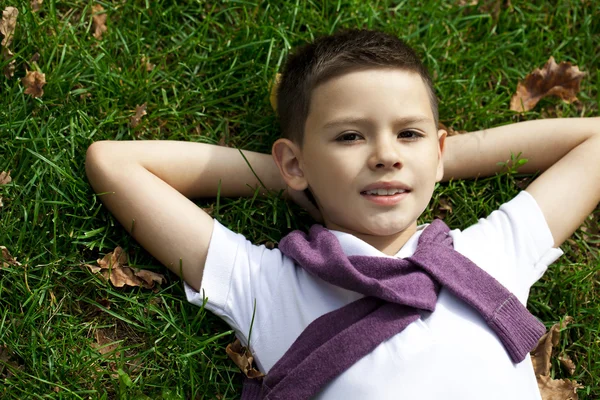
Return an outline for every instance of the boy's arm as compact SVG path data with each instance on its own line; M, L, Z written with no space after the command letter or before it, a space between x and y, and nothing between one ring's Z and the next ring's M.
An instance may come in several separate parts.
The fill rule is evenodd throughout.
M443 180L466 178L491 175L502 170L496 163L508 161L512 153L528 160L518 171L525 173L544 172L525 190L534 197L541 209L552 233L555 247L560 246L581 224L600 202L600 118L563 118L521 122L448 138L444 158L445 175Z
M198 143L170 141L100 141L92 144L87 150L86 172L93 189L104 204L131 235L152 255L176 274L182 276L194 289L199 290L213 227L213 218L187 198L216 197L220 179L221 181L220 195L227 197L253 195L254 190L247 186L256 187L260 184L237 149ZM270 155L243 151L249 163L266 187L273 190L285 189L285 185Z

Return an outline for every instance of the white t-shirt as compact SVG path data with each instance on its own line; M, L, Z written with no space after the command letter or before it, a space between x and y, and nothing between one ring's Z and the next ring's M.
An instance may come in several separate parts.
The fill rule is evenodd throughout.
M443 288L434 312L421 311L422 318L380 345L327 385L315 398L320 400L407 399L431 400L448 399L470 400L541 399L530 357L518 364L514 364L498 338L476 311ZM267 373L311 322L320 316L361 298L362 294L334 286L306 272L278 250L254 245L243 236L231 231L215 221L200 292L186 285L186 294L191 303L201 306L203 302L203 290L207 298L206 308L225 320L235 331L242 344L246 346L254 309L255 314L250 347L258 367L263 373ZM451 230L455 249L493 276L525 304L531 287L563 252L553 247L553 238L541 210L532 196L524 191L466 230ZM382 252L352 235L332 230L347 255L385 256ZM414 254L424 224L416 232L395 256L401 258Z

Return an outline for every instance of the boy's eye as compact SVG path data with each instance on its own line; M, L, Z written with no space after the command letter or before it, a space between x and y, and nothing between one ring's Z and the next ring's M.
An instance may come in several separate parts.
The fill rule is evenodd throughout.
M398 137L404 139L417 139L424 136L422 134L416 131L412 130L408 130L399 132ZM351 142L359 140L362 137L356 133L347 133L338 137L336 140L340 142Z
M338 137L336 140L342 142L348 142L355 141L360 138L360 137L361 136L356 133L347 133Z
M413 139L415 139L423 136L422 134L416 131L411 130L408 130L400 132L398 136L402 138Z

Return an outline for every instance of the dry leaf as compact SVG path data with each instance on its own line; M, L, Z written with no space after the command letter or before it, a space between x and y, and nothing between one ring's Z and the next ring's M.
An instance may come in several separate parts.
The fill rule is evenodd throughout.
M10 176L10 171L7 172L3 171L1 172L0 173L0 185L9 183L13 180L12 179Z
M41 73L37 71L26 71L26 76L22 78L22 82L25 87L25 94L29 94L36 98L42 96L44 92L42 88L46 83L45 78L45 74Z
M160 284L167 281L164 275L145 270L136 269L123 265L127 263L127 256L121 247L117 247L114 251L107 254L101 259L97 260L99 268L88 264L83 264L93 273L100 273L105 279L110 281L116 287L122 287L126 285L131 286L136 286L150 289L154 287L156 282Z
M236 338L234 342L230 344L226 347L226 352L228 355L247 377L252 379L265 377L263 373L252 367L253 360L253 356L249 349L244 346L241 346L240 340Z
M569 103L578 100L576 95L580 89L580 83L582 79L587 73L579 71L578 67L573 65L569 62L562 62L557 65L552 55L549 60L542 69L536 68L532 73L527 75L524 81L518 83L517 90L511 99L510 110L522 112L532 110L538 102L544 97L551 96L556 96Z
M0 345L0 378L9 378L13 375L10 368L19 369L23 368L17 363L15 359L14 354L7 346ZM8 367L4 366L7 365Z
M436 215L437 218L444 219L449 213L453 213L453 209L451 204L449 200L445 198L439 198L439 204L438 208L439 212Z
M4 47L9 47L12 42L16 25L17 18L19 13L17 8L9 6L5 8L2 15L2 19L0 22L0 32L3 36L3 40L0 44Z
M584 387L575 381L564 379L555 380L550 378L551 377L543 375L538 377L538 386L543 400L577 400L578 396L575 390Z
M127 263L127 255L124 253L122 248L119 245L114 251L107 254L101 259L96 260L98 264L102 269L117 268L122 267L123 264Z
M135 276L131 268L127 267L114 267L110 269L102 271L102 275L112 283L116 287L122 287L126 285L131 286L142 286L143 284L141 279Z
M565 379L554 379L550 378L551 357L553 348L557 345L560 339L560 331L573 321L573 317L568 316L560 323L554 324L547 333L543 335L535 349L531 353L531 358L540 392L543 400L577 400L578 396L576 390L583 387L576 381ZM564 355L558 358L566 367L571 375L575 370L575 365L568 356Z
M33 13L39 11L43 2L43 0L31 0L30 3Z
M150 63L146 56L142 56L141 61L142 66L145 68L147 72L151 72L155 67L155 64Z
M96 4L92 6L92 21L93 37L101 41L103 35L107 30L106 22L107 20L107 15L104 11L104 8L100 4Z
M91 272L95 274L101 271L102 269L101 267L95 266L88 264L83 264L83 266L87 267Z
M165 277L161 274L146 270L138 270L133 272L136 276L144 281L144 287L149 289L154 287L156 283L161 284L167 281L166 280Z
M144 115L148 115L146 111L147 107L146 103L141 104L143 105L136 105L135 113L134 115L130 117L130 121L129 122L131 127L134 128L140 123L141 119Z
M95 331L95 335L97 343L92 343L92 347L96 349L103 355L111 352L115 350L119 347L120 343L118 340L114 340L111 336L111 329L98 329ZM117 343L113 342L117 341Z
M576 368L574 363L568 355L564 354L560 356L559 355L558 359L562 365L566 368L569 375L573 375L575 371Z
M22 264L12 257L8 250L5 246L0 246L0 267L17 266L21 266Z
M281 79L281 74L277 73L273 82L272 85L270 93L270 102L274 111L277 113L277 93Z
M560 339L560 331L566 327L569 323L573 322L573 317L567 315L561 323L554 324L547 333L544 334L540 339L537 346L531 353L532 362L536 376L545 375L549 375L551 363L550 359L552 354L553 347L557 345Z
M17 60L13 59L5 66L3 72L6 78L9 79L13 77L14 75L16 61ZM11 51L11 50L5 47L3 47L1 52L3 61L7 61L11 59L14 55Z

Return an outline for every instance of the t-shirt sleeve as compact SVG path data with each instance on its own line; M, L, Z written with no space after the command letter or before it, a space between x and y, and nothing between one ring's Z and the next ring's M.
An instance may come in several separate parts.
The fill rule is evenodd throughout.
M247 346L247 340L252 322L253 313L257 316L254 321L252 337L254 343L256 324L261 324L261 316L267 315L272 303L283 261L280 251L267 249L264 245L256 246L243 236L230 230L215 220L199 293L185 283L185 290L188 301L195 305L202 306L206 297L205 308L220 317L233 328L243 344Z
M486 218L471 226L462 232L463 239L468 241L470 247L488 271L525 303L531 286L542 277L549 265L558 259L563 253L561 249L553 247L554 242L550 229L540 208L535 199L527 191L521 191L516 197L500 206L498 210L494 211Z

